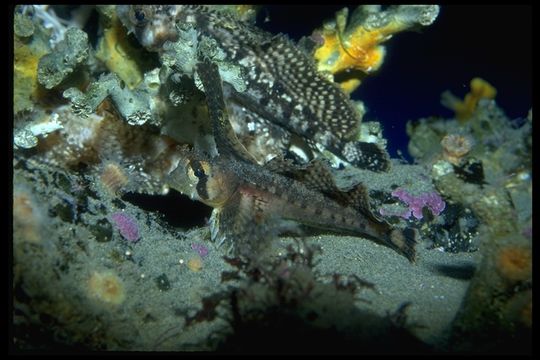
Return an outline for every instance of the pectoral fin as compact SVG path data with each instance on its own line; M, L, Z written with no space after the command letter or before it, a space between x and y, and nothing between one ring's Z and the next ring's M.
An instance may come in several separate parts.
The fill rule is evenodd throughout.
M226 241L228 247L228 251L238 256L249 258L256 258L259 253L266 247L277 234L276 229L276 222L268 215L267 208L267 204L262 198L246 193L239 191L230 199L225 207L215 209L212 215L211 224L211 229L212 239L217 241L219 246Z

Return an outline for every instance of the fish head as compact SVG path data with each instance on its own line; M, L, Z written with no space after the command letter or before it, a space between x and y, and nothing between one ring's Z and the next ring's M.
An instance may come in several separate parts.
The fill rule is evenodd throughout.
M166 41L176 41L178 37L175 25L175 20L183 8L183 6L167 5L117 5L117 12L118 17L122 23L139 41L141 45L151 51L159 51Z
M224 166L218 161L205 158L188 156L178 163L176 169L169 174L167 180L168 184L173 188L190 197L191 199L200 201L212 207L219 207L223 206L233 193L235 186L231 182L232 178Z

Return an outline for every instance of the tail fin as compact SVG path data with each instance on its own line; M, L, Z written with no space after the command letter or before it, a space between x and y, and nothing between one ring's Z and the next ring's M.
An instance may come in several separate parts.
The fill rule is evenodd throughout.
M387 240L390 246L398 252L406 257L411 263L415 263L416 255L415 245L418 243L419 236L417 230L412 228L405 228L403 229L395 228L390 231Z

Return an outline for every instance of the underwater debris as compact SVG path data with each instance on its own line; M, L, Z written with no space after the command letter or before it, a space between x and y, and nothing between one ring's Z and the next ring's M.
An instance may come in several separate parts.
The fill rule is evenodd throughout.
M363 77L379 69L384 59L385 49L381 44L391 38L394 34L420 26L430 26L438 16L439 10L438 5L408 5L392 6L385 10L376 5L363 5L355 8L348 22L349 8L345 8L335 14L335 20L327 22L321 30L316 30L313 36L322 37L323 44L315 50L314 57L317 62L317 67L320 72L327 72L335 76L345 76L339 82L342 89L347 93L354 91L360 84Z
M463 101L459 99L449 92L448 91L442 94L441 99L441 103L448 108L455 111L456 118L462 123L471 118L476 109L478 102L482 99L486 99L490 100L495 98L497 93L496 89L488 82L480 78L476 77L471 80L470 85L470 92L465 97Z

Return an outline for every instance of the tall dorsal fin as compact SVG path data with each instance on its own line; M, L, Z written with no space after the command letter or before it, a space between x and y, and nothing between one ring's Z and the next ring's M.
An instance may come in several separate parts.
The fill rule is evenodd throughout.
M290 111L287 118L279 118L270 110L255 104L250 104L253 111L295 133L307 140L315 141L331 152L355 166L360 168L378 172L389 170L391 164L387 152L377 144L358 141L356 139L360 125L361 117L346 94L340 88L336 83L330 81L318 72L314 61L308 57L284 35L277 35L271 39L261 43L255 50L260 58L265 70L272 74L273 82L272 90L277 97L285 94L292 99ZM236 94L236 100L249 104L252 100L245 94ZM305 127L305 122L309 123L309 128Z
M294 99L295 103L303 109L304 117L307 117L315 133L331 133L340 139L349 139L358 132L360 117L347 97L336 84L327 79L317 71L315 62L307 56L290 40L284 35L276 35L270 40L260 45L257 50L260 57L266 66L266 70L272 74L280 85L285 93ZM299 124L292 120L288 124L289 128L300 134L306 133Z
M332 142L327 145L327 149L332 152L339 155L345 160L356 167L377 172L384 172L389 170L391 166L391 162L388 153L382 148L378 144L359 141L353 140L355 141L343 142Z
M335 195L341 192L335 183L335 181L329 166L324 161L316 159L308 163L304 168L297 172L294 176L308 187L320 191L335 199Z
M322 160L313 160L307 164L300 165L293 163L294 162L279 155L273 158L264 165L265 168L273 172L281 174L294 179L303 183L306 187L329 195L336 191L340 191L334 181L333 176L328 166Z
M366 187L360 183L346 190L340 189L336 184L332 173L328 164L321 160L313 160L306 165L296 165L290 160L277 156L268 162L265 167L271 171L276 172L302 182L307 187L313 190L320 192L344 206L353 208L361 212L366 216L375 221L380 221L371 210L369 195Z
M220 154L225 156L225 154L235 156L247 162L257 163L256 160L239 141L230 123L228 115L226 110L220 74L216 64L205 59L197 64L197 72L204 88L209 113L213 128L216 145Z
M338 197L341 197L341 200L342 203L354 208L360 211L364 215L372 220L377 222L381 222L381 219L376 216L371 209L370 199L368 191L366 187L361 183L359 183L347 190L340 190ZM338 202L340 200L336 199Z
M263 165L266 169L272 172L277 173L284 175L290 174L303 169L303 167L296 165L289 159L284 158L281 154L273 158L267 162Z

